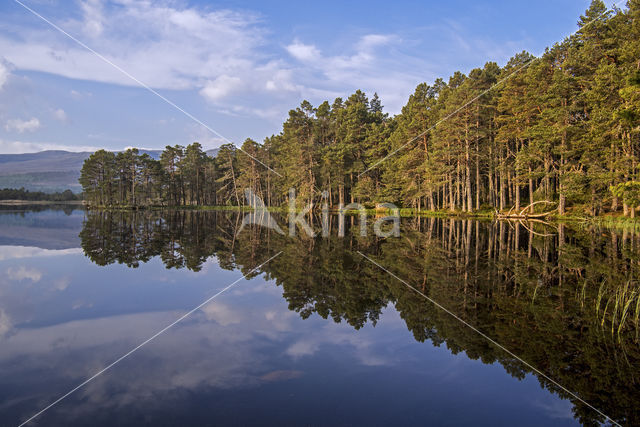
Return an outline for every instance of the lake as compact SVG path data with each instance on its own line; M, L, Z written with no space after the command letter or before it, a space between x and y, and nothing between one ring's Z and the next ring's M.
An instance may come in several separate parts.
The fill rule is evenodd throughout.
M402 219L399 237L361 236L357 217L329 217L328 236L284 235L262 225L242 225L245 213L218 211L87 212L76 207L0 209L0 425L18 426L106 367L110 368L39 415L32 425L567 425L607 423L603 414L622 424L640 425L640 347L638 335L640 235L632 230L617 231L582 225L415 218ZM275 221L287 230L286 218L275 216ZM181 321L155 336L184 315Z

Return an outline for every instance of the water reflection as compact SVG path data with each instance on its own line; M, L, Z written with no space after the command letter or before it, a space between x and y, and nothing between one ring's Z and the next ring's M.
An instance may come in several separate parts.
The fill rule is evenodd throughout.
M0 423L11 424L24 419L228 284L282 250L282 254L214 304L209 305L172 331L47 415L45 423L133 424L138 423L216 423L421 424L425 422L460 424L569 424L573 418L587 425L602 421L595 412L569 396L422 298L356 253L360 250L622 424L639 424L640 385L636 373L640 363L634 302L638 264L638 237L635 233L538 224L516 224L422 218L403 221L401 238L360 237L357 218L348 218L342 238L338 217L331 218L329 238L287 237L258 226L243 225L243 214L211 211L93 212L71 214L84 221L79 239L86 258L68 248L59 251L11 246L0 247L0 252L24 255L0 258L0 304ZM27 224L53 223L41 212L22 215ZM5 222L18 223L0 214L0 236ZM35 227L33 242L43 234ZM44 246L56 246L47 235Z
M19 246L53 250L79 247L80 243L77 230L81 229L84 217L83 211L74 205L58 206L53 205L17 206L0 205L0 246Z
M84 252L99 265L118 262L134 267L158 255L168 269L185 267L197 272L206 259L214 254L223 268L249 270L279 250L284 253L263 269L281 287L289 308L305 319L315 313L359 329L368 322L375 325L385 307L392 303L417 341L428 340L487 363L499 362L513 377L522 378L531 370L423 299L355 253L362 251L535 366L596 407L620 421L639 423L637 404L640 400L637 369L640 365L635 307L627 307L625 322L621 325L623 302L614 310L618 296L613 290L626 286L637 290L638 237L633 233L548 225L423 218L404 221L401 239L362 238L357 227L341 239L336 231L326 238L292 238L258 227L247 227L237 234L243 218L241 214L183 211L162 213L90 213L81 234ZM573 401L575 414L583 424L599 420L596 413L577 401ZM540 385L566 398L561 390L541 377ZM338 218L333 217L333 230L338 228Z

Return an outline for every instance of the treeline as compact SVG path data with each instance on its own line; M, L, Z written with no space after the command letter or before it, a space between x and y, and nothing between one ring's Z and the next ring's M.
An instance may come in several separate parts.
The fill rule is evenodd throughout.
M224 197L226 171L220 161L209 156L202 150L202 146L197 142L185 147L177 145L173 147L169 146L162 152L159 160L154 159L147 153L140 154L136 148L116 153L104 150L99 150L92 154L83 164L79 181L82 186L85 199L90 205L106 207L121 206L130 207L156 205L182 206L187 205L214 205L227 203L228 198ZM218 152L229 158L228 151L232 151L235 164L235 147L230 144L221 148ZM234 177L238 172L231 170L229 174Z
M605 211L620 211L632 217L640 200L640 0L629 0L626 10L608 10L602 1L595 0L578 22L578 33L547 49L540 59L522 51L502 68L492 61L466 75L458 71L448 79L418 85L400 114L389 118L376 94L370 99L359 90L345 100L340 98L314 107L306 100L289 114L281 132L265 139L262 144L247 139L239 150L232 145L223 145L215 160L203 155L200 145L168 147L158 162L133 150L115 155L99 151L87 161L81 181L88 199L98 205L159 203L164 205L207 204L243 204L243 189L250 188L269 205L286 204L289 188L295 188L300 202L316 204L325 196L332 206L354 202L372 205L383 201L418 209L462 211L519 209L537 200L556 201L560 215L572 206L595 216Z
M79 196L75 194L70 190L66 190L62 192L48 193L37 191L33 192L22 188L18 189L4 188L0 190L0 200L13 200L36 201L71 201L80 200Z

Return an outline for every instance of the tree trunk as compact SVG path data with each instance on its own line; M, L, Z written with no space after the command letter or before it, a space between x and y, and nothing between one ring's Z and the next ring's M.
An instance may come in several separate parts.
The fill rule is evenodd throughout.
M471 182L470 155L470 142L468 136L468 124L465 130L465 185L466 199L467 197L466 206L466 211L471 212L473 208L473 202Z
M448 175L449 187L449 197L450 211L455 211L455 201L454 197L453 188L452 175L450 174Z

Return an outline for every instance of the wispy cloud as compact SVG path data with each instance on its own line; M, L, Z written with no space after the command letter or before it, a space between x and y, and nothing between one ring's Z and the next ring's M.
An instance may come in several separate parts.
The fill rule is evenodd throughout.
M321 54L319 50L316 46L309 44L305 44L295 39L294 42L286 47L286 49L290 55L297 59L301 61L316 61L321 58Z
M53 111L53 115L55 119L62 122L66 122L68 120L68 116L66 112L63 109L59 108Z
M240 75L242 70L255 68L257 60L262 57L257 49L263 42L262 33L255 15L227 10L204 11L194 7L181 7L168 2L154 2L127 0L87 0L80 2L81 17L64 21L56 20L57 24L151 87L166 89L201 89L220 78ZM0 35L0 51L19 69L39 71L76 79L135 86L135 82L52 28L38 26Z
M203 89L201 89L200 94L206 98L213 101L217 101L224 98L243 87L243 81L238 77L225 75L221 75L213 80L208 81Z
M215 321L222 326L226 326L239 323L242 321L242 317L240 313L232 308L222 303L218 302L214 302L205 306L201 309L205 314L208 319Z
M12 259L39 257L61 256L73 254L82 254L82 248L76 248L60 250L53 250L34 247L18 246L0 246L0 261Z
M70 145L54 143L42 142L11 141L9 141L0 139L0 151L4 154L33 153L48 150L62 150L79 152L86 151L96 151L101 147L81 145Z
M341 345L352 349L352 353L363 365L368 366L390 365L393 364L379 348L376 348L375 343L368 337L359 335L355 335L345 330L342 325L332 324L328 324L318 331L312 336L304 337L290 345L285 351L285 354L295 360L308 356L312 356L316 353L324 346Z
M32 268L28 268L24 266L18 267L9 267L6 271L6 276L11 280L17 281L21 281L28 280L34 283L38 282L42 277L42 273L38 270Z
M0 56L0 90L2 89L8 80L10 72L8 67L4 62L2 58Z
M461 21L457 21L453 19L444 19L428 31L439 34L442 39L437 45L441 46L442 51L438 52L434 52L446 60L447 63L455 64L455 59L462 55L470 59L478 62L474 65L478 67L483 65L484 61L495 61L504 65L513 55L526 49L528 46L533 44L533 40L526 37L522 37L508 40L495 40L485 35L472 33L469 24ZM541 52L531 52L537 54Z
M1 338L7 334L13 328L12 323L10 318L3 309L0 309L0 338Z
M87 0L80 3L83 14L84 21L83 26L84 33L92 37L96 37L102 35L104 28L103 4L102 0Z
M184 133L188 135L188 142L199 142L203 146L205 150L213 148L218 147L226 142L225 140L214 135L204 127L196 123L191 123L191 122L187 124L187 126Z
M82 92L75 90L71 90L70 93L71 97L75 100L80 100L86 98L88 98L92 96L92 93L90 92Z
M41 126L40 122L38 118L32 118L28 120L14 119L9 119L4 126L5 130L10 132L13 131L20 133L28 132L32 132L38 130Z
M173 3L126 0L88 0L80 2L81 17L55 22L67 31L146 84L157 89L196 90L201 96L221 109L240 114L280 120L289 108L305 98L316 99L323 95L342 96L359 88L372 92L377 90L386 102L397 109L421 79L403 64L405 57L394 54L394 63L386 59L403 40L395 34L364 34L352 43L342 43L341 51L327 55L317 45L296 39L281 52L273 51L263 23L257 14L227 10L205 10L197 7L179 6ZM17 68L51 73L69 78L132 86L136 83L53 29L38 26L0 35L0 50ZM277 105L279 113L272 111Z
M352 43L344 45L340 52L333 54L325 54L316 45L305 43L297 39L287 46L286 50L292 58L299 62L295 72L299 77L298 83L306 96L313 96L319 93L339 93L344 96L357 89L362 89L371 94L378 92L389 109L393 112L397 112L416 85L425 79L424 74L420 75L407 65L414 62L409 56L398 52L397 47L402 45L403 41L400 36L393 34L365 34Z

